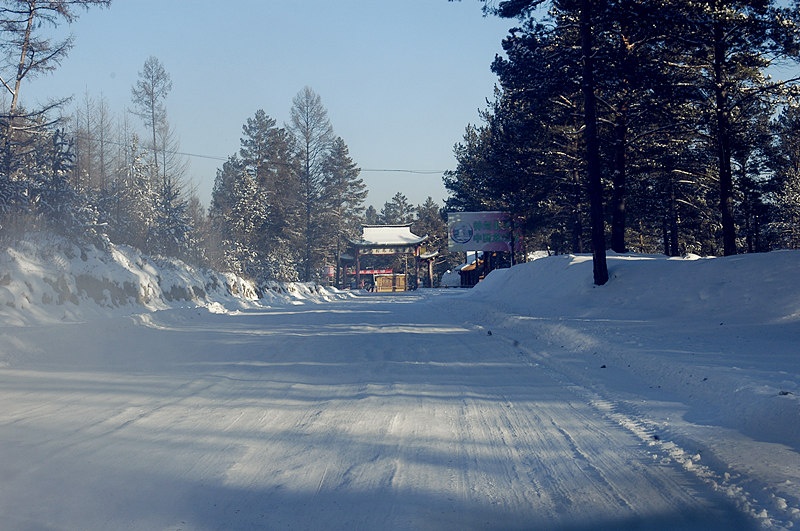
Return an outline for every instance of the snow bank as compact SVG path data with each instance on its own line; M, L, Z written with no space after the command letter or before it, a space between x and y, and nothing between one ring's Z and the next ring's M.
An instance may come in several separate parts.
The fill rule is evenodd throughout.
M722 258L702 258L695 256L672 258L656 255L609 255L608 260L610 280L604 287L593 286L591 255L560 255L537 260L508 269L494 270L474 289L477 293L504 307L540 316L596 318L629 318L632 314L642 319L662 319L697 320L734 323L773 323L800 319L800 284L795 280L800 267L800 251L779 251L770 253L742 255Z
M496 326L506 326L522 337L525 333L547 340L554 350L534 354L563 361L561 352L569 353L569 362L559 364L569 378L600 389L654 394L659 400L668 394L690 407L686 416L695 422L734 429L758 440L779 443L800 451L800 360L796 343L800 333L800 251L783 251L721 258L672 258L643 255L609 255L610 282L601 288L592 284L592 256L555 256L493 272L473 290L472 296L492 304L495 314L486 318Z
M55 236L38 235L0 250L0 323L7 325L26 325L58 321L72 321L118 314L126 314L189 306L205 307L212 311L219 312L269 304L297 304L327 301L345 296L342 292L310 283L269 283L259 287L251 281L229 273L219 273L192 267L178 260L147 256L131 247L106 242L106 250L92 246L80 246Z

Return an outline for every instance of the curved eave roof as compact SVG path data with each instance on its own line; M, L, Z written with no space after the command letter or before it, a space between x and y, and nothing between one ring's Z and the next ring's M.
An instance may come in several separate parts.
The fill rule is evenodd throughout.
M362 226L362 238L351 242L358 247L402 247L419 245L428 239L427 235L421 237L412 233L410 229L410 224L403 225L366 225Z

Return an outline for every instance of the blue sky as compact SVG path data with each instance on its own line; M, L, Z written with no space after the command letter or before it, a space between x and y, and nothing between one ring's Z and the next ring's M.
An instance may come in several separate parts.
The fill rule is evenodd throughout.
M204 204L208 205L216 171L224 159L238 151L243 123L260 108L282 124L288 121L293 97L307 85L320 95L336 133L344 139L371 192L366 202L379 208L399 190L415 205L429 196L440 202L447 196L439 175L367 171L393 169L438 171L455 168L452 146L462 138L466 124L480 122L478 112L492 95L496 79L489 67L513 21L483 16L479 0L455 2L444 0L248 0L226 3L208 0L114 0L109 9L91 9L68 29L76 38L75 46L58 70L23 86L22 102L39 102L48 97L74 96L74 105L88 95L105 98L112 112L119 115L130 107L130 91L147 57L157 56L171 76L173 88L166 102L170 122L178 134L182 151L207 157L190 157L189 176Z

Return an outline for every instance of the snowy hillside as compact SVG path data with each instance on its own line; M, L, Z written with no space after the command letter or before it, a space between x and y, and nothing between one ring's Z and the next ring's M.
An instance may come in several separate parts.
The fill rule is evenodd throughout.
M222 305L229 309L307 301L325 301L345 295L313 284L293 283L273 283L257 286L251 281L232 275L193 268L178 260L147 257L131 247L107 243L106 250L90 246L80 247L59 237L40 235L16 244L13 248L5 247L0 250L0 323L15 325L76 320L111 315L121 315L172 308L202 306L214 309Z

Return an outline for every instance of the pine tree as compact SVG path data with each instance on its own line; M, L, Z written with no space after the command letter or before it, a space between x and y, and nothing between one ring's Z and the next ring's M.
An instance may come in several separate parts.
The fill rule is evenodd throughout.
M400 225L412 223L415 218L416 212L415 208L411 205L406 196L400 192L397 192L390 201L385 202L380 213L379 219L382 224L391 225Z
M359 226L364 210L364 202L368 193L366 186L360 176L360 170L350 156L348 147L341 137L336 137L332 143L330 151L321 167L323 172L321 205L323 216L321 238L327 244L325 252L326 259L333 263L336 271L334 282L338 287L343 282L340 272L340 257L347 247L347 242L359 236Z
M772 221L770 228L779 247L794 249L800 249L800 105L796 101L786 107L772 125L775 136L774 146L770 151L770 165L774 174L774 202L777 208L776 218Z
M491 138L489 128L472 125L468 125L462 141L454 146L454 153L457 163L456 170L446 171L443 179L445 187L450 193L446 203L448 210L457 211L471 211L490 210L495 209L490 204L494 195L488 180L493 170L490 161Z
M225 250L226 264L232 271L247 275L254 279L260 279L264 276L265 270L269 270L269 265L264 262L268 252L261 245L258 231L265 224L267 216L258 186L253 176L245 170L241 169L231 175L229 203L230 211L224 219L227 238L223 239L223 246Z
M302 247L300 232L301 220L301 188L294 140L285 128L277 128L276 121L259 109L244 125L239 154L244 168L254 179L258 187L261 202L265 215L265 222L259 230L258 246L270 264L268 280L296 280L298 268L297 250Z
M373 205L369 205L365 210L363 220L364 224L369 225L376 225L380 223L380 215Z
M153 253L171 257L185 258L192 246L193 228L188 211L188 201L182 197L182 192L174 180L164 180L155 194L153 227L149 234L148 250Z
M93 204L87 201L88 197L74 188L69 179L74 161L74 145L71 139L67 138L63 130L56 129L51 135L44 135L50 144L37 151L42 161L34 167L28 168L34 180L35 209L42 221L41 228L53 231L74 240L80 241L97 234L97 212Z
M603 185L600 152L600 139L598 130L596 69L595 42L597 38L595 25L602 14L602 9L598 2L591 0L578 0L574 2L560 2L560 7L574 10L575 15L574 22L578 32L579 49L581 53L581 91L583 102L583 131L584 135L585 183L589 198L594 281L595 285L604 285L608 280L608 271L606 259L606 252ZM500 2L494 13L503 17L525 19L544 1L540 0L509 0Z
M770 0L749 0L737 1L708 0L700 2L677 3L684 22L684 27L680 34L685 52L684 67L695 69L696 103L702 108L706 134L716 155L718 191L718 209L721 220L723 253L727 255L736 254L738 250L735 210L736 185L733 169L734 148L737 142L737 130L744 131L737 123L746 118L754 100L765 100L780 94L798 79L774 80L767 78L765 69L776 61L787 59L796 60L800 46L800 31L791 11L775 7L777 2Z
M127 162L123 168L123 174L117 177L115 181L115 199L113 218L113 222L110 227L109 235L113 241L130 245L142 250L147 250L156 217L155 213L156 193L151 180L152 166L147 162L145 154L139 149L139 140L137 135L132 135Z
M412 233L428 237L425 247L428 253L438 252L434 265L434 277L440 278L443 273L461 263L462 256L448 251L448 239L446 215L442 208L434 201L432 197L428 197L424 203L416 207L417 216L412 226Z

